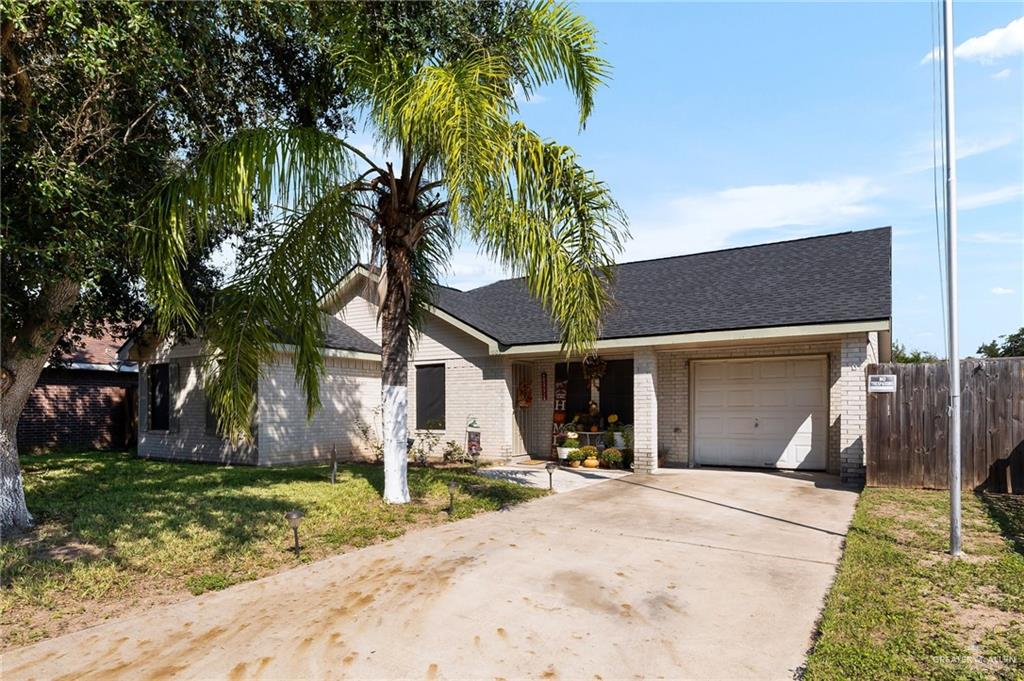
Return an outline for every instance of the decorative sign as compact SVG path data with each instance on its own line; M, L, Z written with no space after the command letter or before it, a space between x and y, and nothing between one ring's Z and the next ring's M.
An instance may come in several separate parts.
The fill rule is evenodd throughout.
M531 383L527 380L520 383L518 390L517 406L521 408L529 408L532 404L533 400Z
M481 430L475 417L470 416L467 421L466 432L466 452L471 456L479 456L481 453Z
M868 375L868 393L895 393L897 389L897 375Z
M466 451L471 456L479 456L481 453L481 432L478 430L474 431L467 431L467 444Z

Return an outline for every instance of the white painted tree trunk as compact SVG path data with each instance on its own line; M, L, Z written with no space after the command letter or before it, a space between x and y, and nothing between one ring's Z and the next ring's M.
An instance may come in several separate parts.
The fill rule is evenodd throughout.
M410 499L407 482L407 422L408 402L407 385L382 385L384 459L385 477L384 499L388 503L397 504L408 503Z
M16 442L12 440L4 429L0 429L0 533L5 537L13 531L23 531L31 528L34 522L32 517L28 510L24 494L23 481L16 446Z
M27 508L17 444L17 428L21 413L55 345L65 329L60 317L68 311L78 298L80 284L65 277L57 276L39 296L35 317L18 328L3 328L3 350L0 354L0 535L5 537L11 533L31 529L34 520Z

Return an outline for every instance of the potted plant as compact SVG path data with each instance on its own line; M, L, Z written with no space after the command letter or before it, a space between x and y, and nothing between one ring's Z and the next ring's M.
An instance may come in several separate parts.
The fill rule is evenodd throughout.
M576 468L580 467L582 463L586 458L586 454L579 448L575 448L568 452L567 457L570 467Z
M577 433L570 431L563 433L564 437L557 443L556 448L558 457L561 461L568 459L570 453L578 449L580 445Z
M598 453L597 447L590 445L582 447L578 450L584 457L582 464L584 467L591 468L596 468L599 466Z
M610 447L621 449L625 446L625 441L623 433L623 428L619 421L619 416L616 414L610 414L607 418L607 425L606 430L608 434L606 441Z
M618 448L607 448L600 453L599 457L602 467L610 469L618 469L622 468L623 462L623 454Z

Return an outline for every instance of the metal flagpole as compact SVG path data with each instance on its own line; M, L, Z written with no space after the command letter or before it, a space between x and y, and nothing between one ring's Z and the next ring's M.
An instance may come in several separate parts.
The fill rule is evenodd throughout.
M949 475L950 501L950 555L959 557L962 548L961 523L960 379L958 341L957 229L956 188L956 156L955 123L953 9L952 0L944 0L943 37L944 41L943 56L944 75L945 141L947 232L948 339L949 389Z

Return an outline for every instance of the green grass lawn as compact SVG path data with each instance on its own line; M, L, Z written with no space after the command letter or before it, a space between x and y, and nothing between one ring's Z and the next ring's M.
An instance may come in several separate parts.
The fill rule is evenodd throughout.
M842 678L858 679L991 678L1024 679L1024 556L1020 539L1024 533L1024 496L964 494L963 503L965 557L955 561L946 554L948 538L948 493L917 490L866 489L858 503L837 577L828 597L820 625L820 636L807 662L806 678L828 680Z
M444 522L532 499L546 492L477 476L469 469L409 468L409 483L413 503L394 507L382 503L383 468L372 465L339 466L338 483L330 485L327 465L272 469L145 461L126 453L87 452L23 457L27 502L39 525L37 531L0 545L2 576L0 623L4 630L4 647L17 646L87 626L109 616L254 579L297 564L284 514L297 507L306 515L301 526L302 562L310 561L399 536L410 528ZM454 513L448 514L449 481L458 483Z

